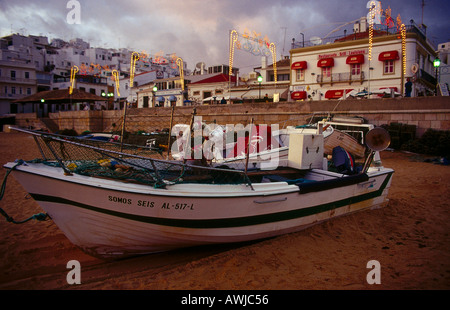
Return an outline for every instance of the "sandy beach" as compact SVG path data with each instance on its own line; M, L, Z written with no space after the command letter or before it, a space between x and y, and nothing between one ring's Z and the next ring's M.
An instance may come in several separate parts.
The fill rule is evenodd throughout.
M59 289L68 290L250 290L423 290L450 289L450 167L424 161L424 156L396 151L385 151L380 154L384 165L395 170L389 195L389 204L383 208L365 211L334 219L299 232L256 242L241 244L200 247L115 261L105 261L89 256L73 245L50 219L44 222L32 221L19 225L8 223L4 218L0 217L0 289L47 290ZM35 201L30 198L18 182L10 175L5 195L0 202L0 207L16 220L21 220L42 211ZM0 133L0 164L19 159L29 160L40 156L32 138L24 133ZM81 265L81 285L69 285L66 280L68 270L65 265L71 260L78 260ZM381 265L381 284L368 284L366 278L369 270L366 263L376 259ZM2 167L0 176L3 180L6 170Z

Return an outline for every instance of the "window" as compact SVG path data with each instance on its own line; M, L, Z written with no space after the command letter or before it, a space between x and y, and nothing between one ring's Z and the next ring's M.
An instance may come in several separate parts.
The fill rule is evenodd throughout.
M289 76L290 78L289 74L278 74L277 76L277 80L280 81L289 81Z
M204 91L203 94L203 99L204 99L208 98L212 96L212 92L210 91Z
M322 67L322 74L325 79L325 77L330 78L331 76L331 67Z
M302 69L298 69L300 70L296 70L296 81L304 81L305 77L304 76L304 70Z
M361 73L361 64L352 64L351 67L351 75L360 75Z
M384 74L393 74L394 72L394 60L385 60L384 63Z
M16 89L13 85L11 88L11 92L12 94L16 94Z
M29 72L25 72L25 79L29 79L30 77Z
M27 88L27 95L31 95L31 88Z
M12 70L11 70L10 74L11 78L11 80L15 80L16 78L16 71Z

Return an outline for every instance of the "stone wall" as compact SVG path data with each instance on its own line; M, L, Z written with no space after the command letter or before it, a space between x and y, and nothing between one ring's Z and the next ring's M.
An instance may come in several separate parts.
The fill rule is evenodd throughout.
M248 124L253 117L255 124L279 124L281 128L285 126L303 124L307 123L312 116L319 118L329 115L354 116L360 116L377 126L394 123L400 123L417 126L416 134L418 138L429 128L440 130L450 130L450 97L415 97L411 98L344 100L313 101L268 103L251 103L231 105L205 105L196 107L196 114L201 117L207 123L215 122L219 124ZM59 129L73 129L80 133L87 130L94 132L121 130L124 111L71 111L50 114L50 118L58 125ZM152 131L156 129L169 128L172 108L142 108L140 109L128 109L126 117L126 130L132 132L141 131ZM181 123L190 124L193 107L176 107L174 113L173 124ZM30 124L31 114L16 119L16 124L25 127L25 117Z

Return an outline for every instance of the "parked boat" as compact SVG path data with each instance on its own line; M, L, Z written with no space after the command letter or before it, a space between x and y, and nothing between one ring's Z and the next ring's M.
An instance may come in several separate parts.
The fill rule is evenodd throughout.
M107 258L113 258L166 251L184 247L255 240L298 231L316 223L349 213L379 206L385 204L393 173L392 169L381 167L370 167L357 174L346 174L328 171L323 166L323 134L291 133L288 160L277 168L269 171L255 168L247 171L195 165L181 161L155 159L152 153L145 154L111 148L43 133L21 130L33 135L43 157L38 160L11 162L3 166L11 170L14 176L63 232L71 242L92 255ZM377 152L389 144L384 137L381 144L376 144ZM372 136L380 136L376 131Z

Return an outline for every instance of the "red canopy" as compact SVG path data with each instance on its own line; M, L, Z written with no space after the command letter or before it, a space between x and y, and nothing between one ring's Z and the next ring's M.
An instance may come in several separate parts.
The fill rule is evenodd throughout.
M325 98L330 99L338 99L344 96L344 90L346 94L347 94L353 90L354 89L349 89L343 90L345 89L342 89L338 90L328 90L325 94Z
M360 54L356 55L348 56L346 60L346 64L363 64L364 62L364 56L363 54Z
M325 59L320 59L317 64L318 67L330 67L334 66L334 58L323 58Z
M307 69L307 62L305 61L299 61L301 62L296 62L291 65L291 69L294 70L302 70Z
M393 60L397 60L399 59L399 55L398 51L387 51L379 54L379 61Z
M306 99L307 97L307 92L305 91L296 91L291 94L291 99L298 100Z

